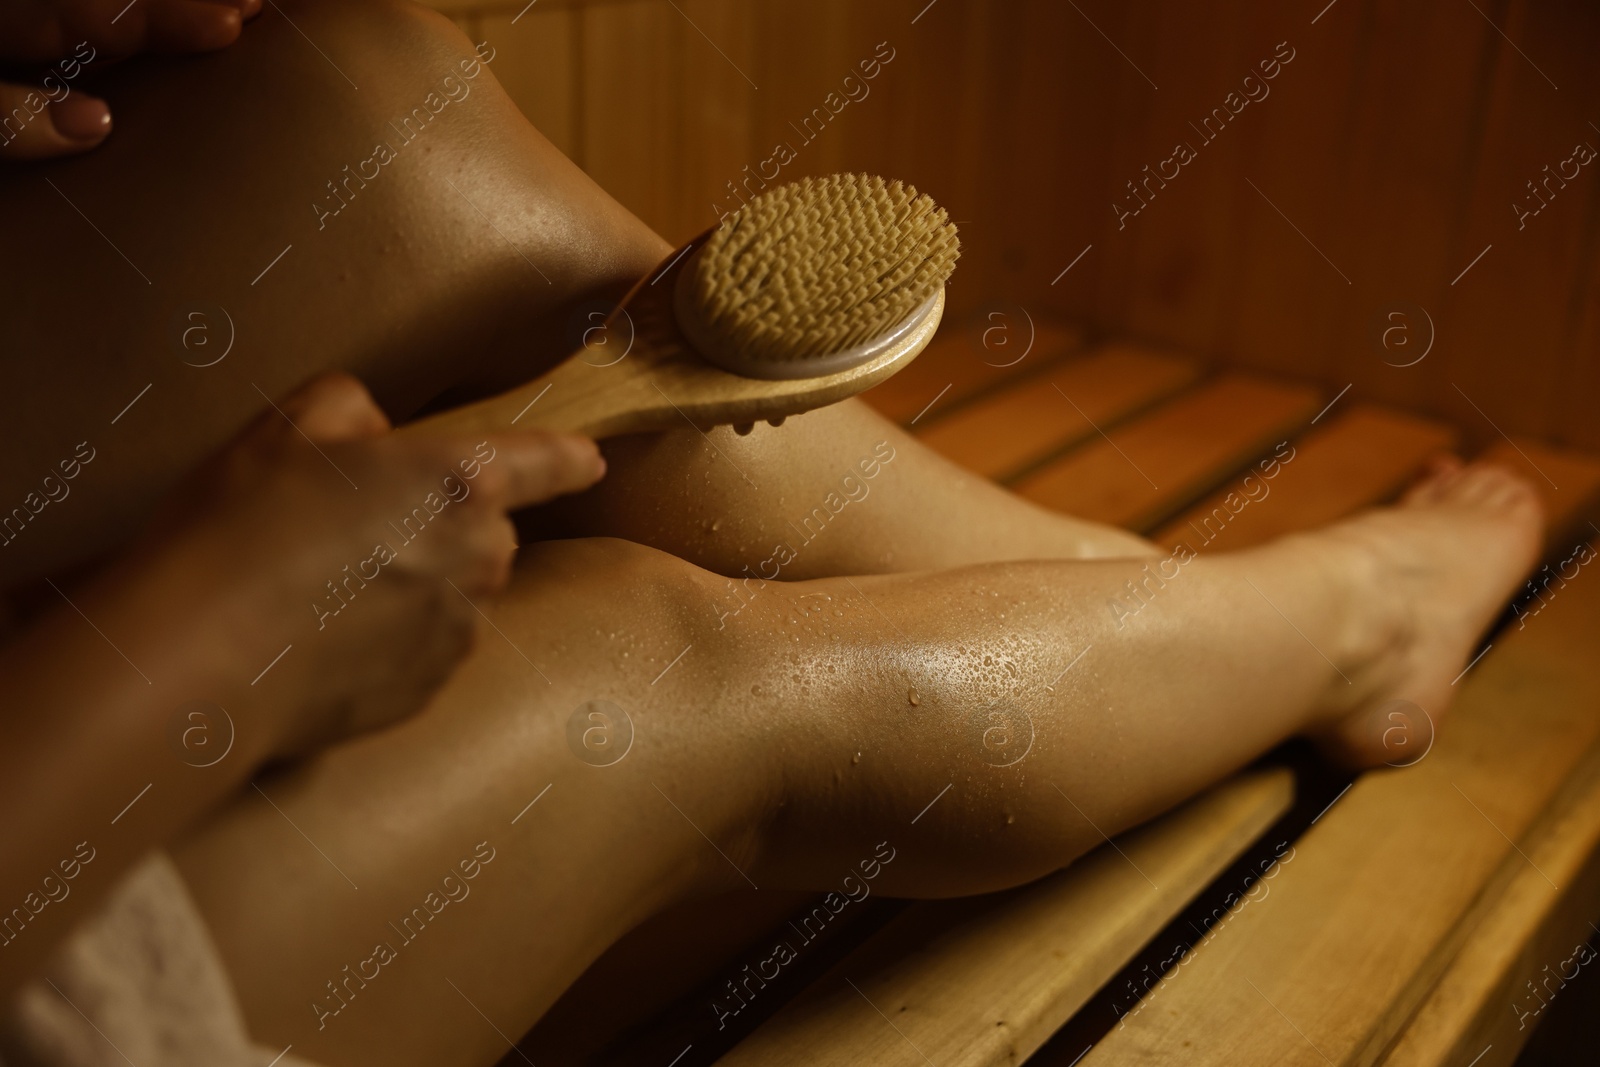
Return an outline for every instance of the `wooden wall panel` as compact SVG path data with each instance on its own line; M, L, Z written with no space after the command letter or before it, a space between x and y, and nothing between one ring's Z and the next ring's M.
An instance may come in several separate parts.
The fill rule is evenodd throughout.
M671 240L680 236L678 221L689 209L681 179L686 159L702 146L685 144L679 136L683 111L682 76L684 53L682 31L689 29L669 4L636 2L595 5L581 9L582 31L579 46L579 92L582 103L578 134L583 144L583 168L620 202Z
M529 8L488 13L478 16L475 40L489 42L497 52L491 69L526 117L563 153L582 166L583 160L578 131L581 113L579 90L579 29L583 15L569 8L540 5Z
M1318 14L1317 10L1262 9L1260 22L1270 24L1274 32L1258 37L1248 66L1275 59L1281 42L1292 59L1271 82L1271 94L1239 116L1243 149L1219 162L1234 165L1235 194L1244 197L1240 217L1244 232L1235 261L1209 256L1206 269L1232 276L1225 319L1212 352L1220 359L1274 372L1315 377L1336 391L1351 381L1341 363L1368 350L1350 346L1340 325L1360 316L1357 286L1365 287L1352 225L1351 182L1357 167L1353 127L1358 125L1358 105L1371 78L1371 11L1368 4L1344 0Z
M851 168L845 152L851 130L870 122L876 139L891 131L883 119L894 80L906 72L898 58L866 84L870 92L863 101L847 103L836 116L824 104L828 93L843 90L843 79L859 61L872 56L873 43L867 40L874 27L866 26L857 34L849 0L815 0L806 4L780 0L759 5L757 59L762 85L753 114L758 163L772 157L776 146L787 146L795 156L777 170L777 181ZM869 23L874 12L869 8L859 19ZM823 109L821 117L812 117L817 108ZM737 206L725 197L724 206Z
M1560 436L1558 400L1568 385L1561 370L1570 364L1573 298L1595 250L1582 244L1585 222L1600 199L1600 158L1584 167L1536 216L1519 221L1511 206L1518 201L1536 203L1526 183L1544 178L1543 167L1556 167L1581 140L1600 149L1600 133L1587 123L1597 116L1593 59L1596 21L1572 5L1538 5L1516 0L1505 17L1504 32L1517 46L1501 43L1491 75L1482 142L1466 213L1465 258L1492 242L1493 247L1451 291L1442 318L1454 344L1433 372L1451 412L1470 428L1477 425L1483 438L1498 437L1488 420L1513 433ZM1585 59L1571 38L1588 36Z
M1353 382L1352 398L1406 406L1459 420L1481 445L1500 436L1463 393L1504 431L1600 446L1590 399L1600 384L1599 161L1585 166L1520 233L1510 204L1581 140L1600 149L1600 10L1582 0L1426 0L1400 5L1377 0L1217 0L1152 9L1105 0L934 0L545 0L510 27L521 5L442 0L457 17L514 41L496 69L528 114L623 203L674 242L702 229L734 201L726 188L788 141L797 151L781 178L856 168L906 178L937 197L962 225L964 256L949 295L953 317L1005 304L1082 321L1096 334L1155 340L1237 366L1316 379L1334 392ZM1191 128L1283 40L1296 59L1209 144ZM895 51L864 99L849 103L809 142L796 128L882 41ZM1121 227L1111 205L1183 138L1198 156ZM1393 367L1426 344L1426 322L1406 319L1417 348L1385 351L1373 341L1383 312L1402 300L1426 309L1436 340L1417 366ZM1488 244L1495 247L1451 284Z
M1215 354L1214 339L1235 278L1205 267L1208 261L1236 257L1241 234L1240 212L1250 207L1242 198L1252 195L1239 179L1238 156L1245 146L1242 131L1260 117L1251 104L1209 144L1192 128L1237 85L1257 54L1271 55L1262 30L1242 31L1243 0L1227 0L1217 4L1172 6L1157 20L1116 19L1116 13L1130 6L1102 2L1084 9L1124 53L1118 86L1126 102L1110 154L1111 163L1094 207L1101 225L1101 238L1091 256L1099 255L1096 320L1103 314L1136 326L1137 335L1156 341L1180 341L1185 348L1209 355ZM1168 182L1158 170L1179 142L1193 147L1196 156ZM1114 47L1085 26L1102 49Z
M1583 224L1584 242L1589 251L1587 263L1574 281L1573 325L1565 363L1560 372L1561 388L1556 404L1559 435L1571 444L1600 449L1600 421L1595 418L1596 397L1600 395L1600 246L1600 196L1589 201L1587 217Z
M979 125L989 136L975 150L976 203L957 217L975 220L963 236L986 253L967 264L967 276L960 280L968 307L994 301L1012 301L1033 309L1050 308L1065 316L1090 322L1104 293L1100 282L1107 246L1104 240L1116 155L1112 148L1120 134L1133 127L1152 90L1079 11L1066 4L1030 2L994 6L986 17L996 30L980 81L991 90ZM1097 4L1083 10L1112 39L1126 39L1124 5Z
M745 166L756 163L753 116L760 93L754 42L757 8L743 0L676 0L680 48L684 49L680 87L684 102L677 135L689 149L678 163L681 203L673 204L673 217L663 234L676 244L715 224L717 218L711 206L726 182L739 178Z
M1352 119L1341 151L1349 161L1342 178L1349 191L1342 205L1343 233L1333 235L1343 247L1351 280L1349 304L1330 322L1329 373L1342 373L1360 395L1411 407L1425 407L1441 386L1434 375L1459 339L1447 325L1429 352L1427 323L1412 313L1391 321L1385 314L1398 300L1415 303L1437 319L1443 315L1450 282L1475 252L1457 247L1469 191L1464 177L1472 172L1481 141L1479 123L1468 119L1482 111L1498 38L1490 24L1468 5L1374 3L1361 13L1364 59L1352 86ZM1418 56L1431 55L1428 78L1418 78ZM1381 347L1381 337L1394 324L1393 348ZM1405 366L1426 352L1423 362ZM1359 239L1364 232L1382 239Z

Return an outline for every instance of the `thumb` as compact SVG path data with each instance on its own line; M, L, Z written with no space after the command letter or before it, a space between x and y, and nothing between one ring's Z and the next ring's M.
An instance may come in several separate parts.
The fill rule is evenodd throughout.
M559 496L587 489L604 475L606 466L596 442L586 437L538 431L492 435L476 451L480 461L497 465L505 486L505 507L510 510L544 502ZM488 459L483 458L488 448Z
M105 101L69 90L66 96L53 100L39 88L0 82L0 160L40 160L84 152L99 145L111 131L111 115Z

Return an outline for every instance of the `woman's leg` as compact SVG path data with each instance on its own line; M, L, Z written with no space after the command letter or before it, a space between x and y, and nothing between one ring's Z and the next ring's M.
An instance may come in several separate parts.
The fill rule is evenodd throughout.
M718 624L721 580L657 552L620 542L559 542L532 548L470 661L426 712L397 728L337 748L251 794L209 824L176 853L226 956L257 1037L335 1063L491 1064L605 946L646 916L686 899L743 885L839 892L845 871L876 878L871 891L924 897L985 891L1039 876L1177 801L1295 732L1336 733L1370 759L1382 756L1367 713L1390 697L1406 697L1437 714L1473 641L1538 550L1538 508L1527 486L1493 470L1475 469L1430 483L1406 506L1241 553L1194 560L1157 585L1137 559L991 564L942 573L768 584ZM607 767L620 722L584 719L594 699L614 701L631 722L631 748ZM493 848L471 883L443 876ZM1115 609L1131 582L1148 591L1142 607Z
M285 1L268 7L224 55L121 65L102 76L118 110L118 130L97 152L48 166L0 169L0 288L23 313L0 316L0 417L11 462L0 473L0 500L16 505L82 441L96 454L66 499L1 532L0 588L72 565L128 539L160 491L297 382L332 369L360 375L395 418L442 394L472 396L528 380L571 350L575 314L651 270L669 247L571 164L517 112L470 41L438 14L398 0ZM878 440L892 441L900 457L875 494L797 562L792 576L920 569L988 559L1141 553L1148 547L1125 533L1043 512L934 456L852 402L741 438L714 430L715 449L694 429L609 444L615 488L596 498L569 528L648 541L729 574L758 561L741 553L804 518ZM394 151L389 162L368 164L379 142Z
M694 430L610 440L603 444L611 475L593 490L544 510L553 520L543 530L561 536L620 536L660 548L709 570L734 578L774 572L765 562L778 542L795 547L795 559L780 569L783 579L931 570L977 562L1030 559L1136 557L1160 554L1155 545L1125 530L1048 511L943 458L858 400L852 400L789 419L778 429L762 424L745 437L724 426L703 436Z
M0 471L0 508L16 505L86 439L96 454L64 499L1 534L0 587L77 563L128 538L160 492L291 387L320 372L343 369L363 378L393 417L405 417L442 392L482 393L527 381L567 354L573 309L618 294L659 261L666 245L533 130L494 81L495 64L437 12L397 0L281 0L267 8L224 55L128 62L103 73L99 88L117 108L117 131L95 152L49 165L0 168L0 287L9 313L0 316L0 412L9 460Z

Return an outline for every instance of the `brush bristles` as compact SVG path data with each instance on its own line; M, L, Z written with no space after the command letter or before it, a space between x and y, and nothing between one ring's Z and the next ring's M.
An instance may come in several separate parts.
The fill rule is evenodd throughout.
M699 333L727 363L786 363L822 357L868 343L892 330L937 292L953 271L959 252L958 236L945 211L907 184L866 175L840 174L819 178L806 178L762 193L730 217L708 239L689 268L690 304L704 329Z

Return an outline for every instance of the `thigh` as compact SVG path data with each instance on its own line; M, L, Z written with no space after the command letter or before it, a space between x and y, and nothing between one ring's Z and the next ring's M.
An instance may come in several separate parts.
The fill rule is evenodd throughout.
M663 242L595 185L526 122L496 83L493 41L479 48L439 14L402 0L279 0L248 26L237 46L205 57L120 63L95 77L117 112L117 130L98 151L54 164L0 169L0 287L8 313L0 316L0 414L8 460L0 474L0 513L9 516L50 474L56 499L5 527L0 586L80 561L125 539L163 488L290 387L323 370L347 370L365 379L392 416L405 416L438 394L483 392L529 379L564 354L570 308L628 286L667 251ZM76 478L58 487L61 461L74 462Z

